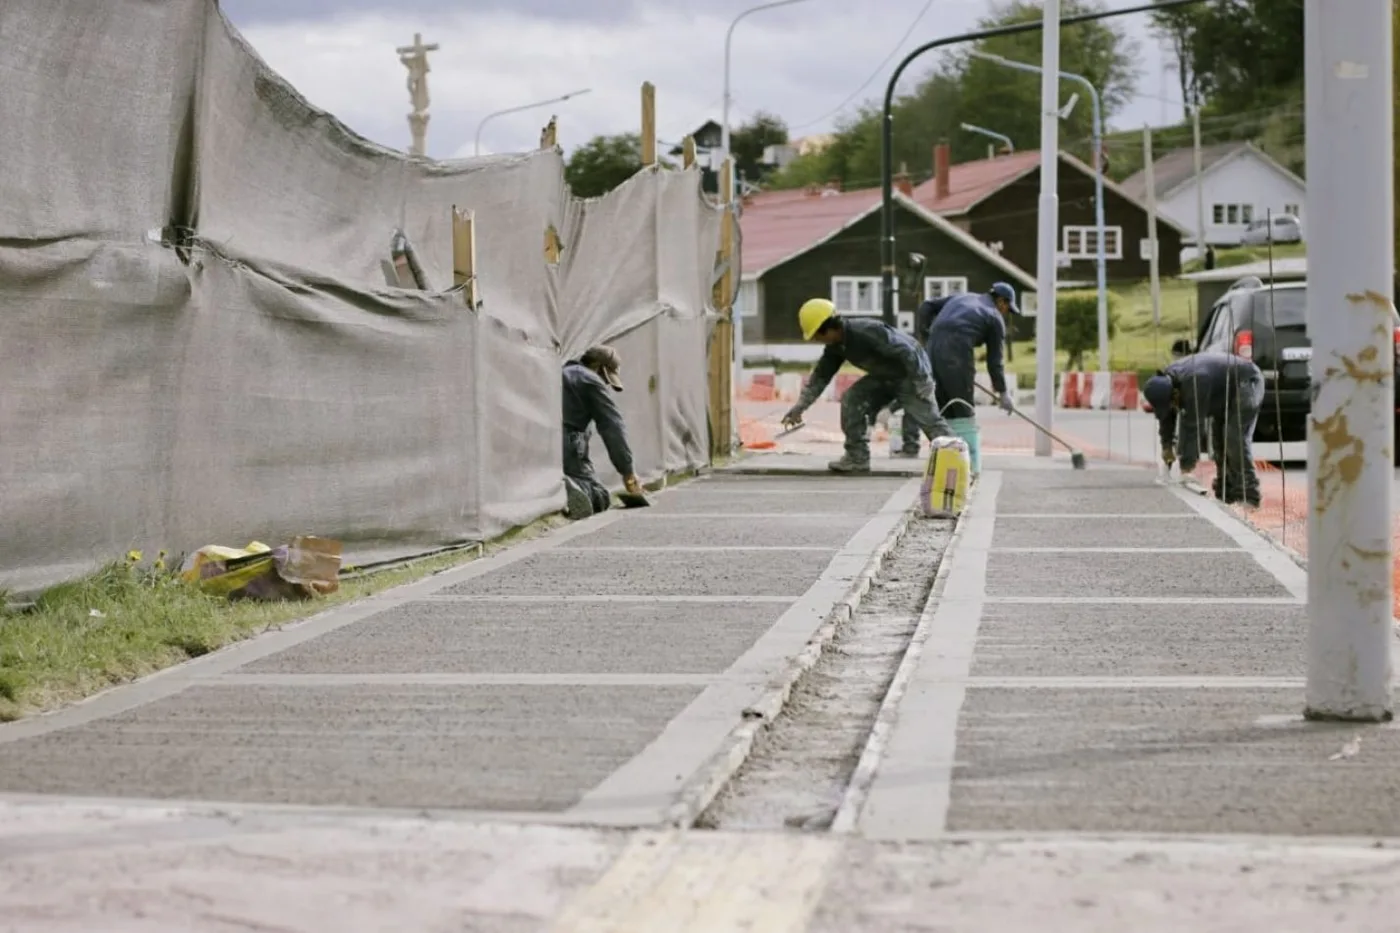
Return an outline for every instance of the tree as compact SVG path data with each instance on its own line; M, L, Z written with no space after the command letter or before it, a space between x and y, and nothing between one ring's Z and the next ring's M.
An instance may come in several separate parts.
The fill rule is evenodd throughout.
M1196 35L1202 20L1201 7L1194 5L1157 10L1151 16L1153 34L1168 44L1176 66L1181 100L1188 106L1200 105L1201 93L1195 69L1194 49L1197 40Z
M1207 101L1209 111L1220 114L1235 114L1301 102L1304 52L1302 0L1214 0L1193 10L1192 14L1160 12L1156 16L1159 27L1174 20L1182 30L1182 37L1189 50L1189 67L1198 95Z
M759 111L753 114L751 119L732 131L730 145L737 175L750 182L758 183L767 174L771 172L772 167L764 164L762 160L765 148L771 145L786 144L789 140L788 127L783 119L770 113Z
M1067 354L1067 370L1084 371L1083 354L1098 347L1097 291L1060 291L1056 301L1056 335L1058 348ZM1119 319L1118 300L1114 293L1108 292L1108 330L1110 339L1116 334Z
M613 136L596 136L571 154L565 168L565 179L575 196L585 198L598 197L612 190L636 174L642 168L641 141L639 134L621 134Z

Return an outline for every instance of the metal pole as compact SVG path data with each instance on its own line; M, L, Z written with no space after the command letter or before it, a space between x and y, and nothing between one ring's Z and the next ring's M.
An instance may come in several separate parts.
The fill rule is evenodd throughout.
M992 130L979 126L968 123L961 123L960 128L966 131L986 136L999 141L1004 144L1008 152L1014 152L1014 144L1010 137Z
M1394 442L1393 350L1393 184L1391 0L1305 0L1305 120L1308 173L1307 208L1311 228L1322 234L1309 240L1308 331L1312 345L1313 397L1308 444L1308 479L1312 492L1308 526L1308 661L1305 716L1315 720L1384 721L1392 718L1392 454Z
M931 41L917 47L905 56L893 70L887 82L882 108L881 143L882 155L881 266L882 290L882 307L886 322L892 325L895 287L895 249L893 179L893 107L897 84L905 71L914 61L929 51L997 36L1013 35L1042 29L1044 24L1040 19L960 34ZM1064 26L1096 21L1140 13L1152 13L1198 4L1205 0L1160 0L1123 9L1103 10L1060 18L1059 25ZM1043 445L1048 452L1048 439L1037 438L1037 451Z
M1055 333L1058 230L1058 179L1059 147L1058 78L1060 54L1060 0L1045 0L1043 9L1041 98L1040 181L1037 274L1036 356L1037 368L1035 404L1037 419L1046 430L1036 432L1035 455L1048 458L1053 453L1048 433L1052 428L1055 388L1056 339Z
M1200 121L1200 108L1198 103L1192 106L1193 140L1193 152L1197 217L1196 233L1197 237L1197 257L1204 267L1206 246L1205 231L1205 213Z
M1152 132L1150 127L1144 125L1143 134L1143 143L1145 182L1146 190L1145 197L1148 216L1149 280L1152 312L1154 325L1159 326L1161 321L1161 311L1159 253L1157 233L1158 219L1155 190L1155 171L1153 159Z
M554 98L490 113L481 120L476 130L474 148L474 155L480 156L482 130L490 120L500 116L533 109L569 100L574 97L589 93L592 89L582 89Z

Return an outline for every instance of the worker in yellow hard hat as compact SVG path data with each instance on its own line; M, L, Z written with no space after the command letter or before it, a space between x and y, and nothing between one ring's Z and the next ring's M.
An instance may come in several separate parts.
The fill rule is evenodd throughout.
M804 303L797 313L803 340L818 340L826 346L795 406L782 418L785 426L801 424L803 414L817 399L846 361L867 373L846 391L841 401L841 423L845 439L845 455L828 466L837 473L864 473L870 471L869 428L877 412L897 401L909 419L932 438L953 435L936 406L933 375L926 352L912 337L874 318L862 316L840 316L831 300L816 297Z

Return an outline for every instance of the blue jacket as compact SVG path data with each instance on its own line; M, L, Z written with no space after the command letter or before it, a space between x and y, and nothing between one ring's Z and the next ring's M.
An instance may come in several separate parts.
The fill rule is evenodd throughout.
M826 347L799 399L798 406L804 409L814 403L846 361L873 377L894 383L932 378L930 364L924 351L912 337L877 320L855 317L842 317L841 321L844 333L843 341Z
M925 313L930 319L926 347L929 358L951 366L975 365L973 354L976 347L986 345L988 373L995 391L1002 394L1006 389L1003 366L1003 352L1006 336L1004 320L990 296L978 293L963 293L949 297L940 308L926 313L923 307L916 314L916 322Z
M633 473L633 461L624 421L613 395L614 391L596 372L571 359L563 367L563 393L562 420L567 443L568 434L587 435L591 425L595 424L609 454L609 458L617 472L625 476Z
M1179 394L1176 404L1154 392L1144 391L1159 423L1159 439L1164 447L1176 444L1176 453L1182 469L1190 471L1200 460L1200 433L1206 419L1224 419L1228 408L1240 408L1245 415L1255 404L1250 393L1241 389L1256 379L1262 384L1262 372L1252 361L1233 354L1208 352L1183 357L1168 365L1163 371ZM1246 423L1248 418L1235 414Z

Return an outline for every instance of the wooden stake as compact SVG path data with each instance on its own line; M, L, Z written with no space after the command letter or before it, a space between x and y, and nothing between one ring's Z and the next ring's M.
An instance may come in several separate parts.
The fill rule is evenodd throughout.
M686 136L683 141L683 167L688 169L694 166L696 162L696 144L693 136Z
M719 262L725 270L716 285L714 303L721 317L716 324L709 350L709 372L711 443L711 457L723 457L730 453L733 434L733 380L734 328L742 323L734 315L732 296L735 277L735 218L733 204L725 205L720 232ZM734 170L733 159L726 159L720 170L720 191L729 191Z
M461 289L469 309L476 310L478 306L478 295L476 275L476 248L474 236L474 212L454 206L452 212L453 256L454 287Z
M545 247L544 251L547 264L556 265L559 261L562 246L555 228L552 224L546 227L545 236Z
M657 163L657 147L655 113L655 87L649 82L643 82L641 89L641 156L642 166L647 167Z
M539 149L553 149L557 144L557 116L552 116L548 124L542 129L540 145Z

